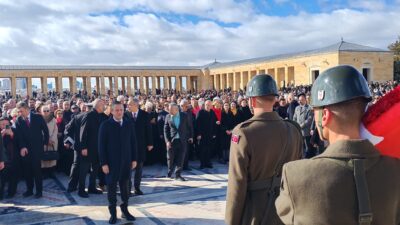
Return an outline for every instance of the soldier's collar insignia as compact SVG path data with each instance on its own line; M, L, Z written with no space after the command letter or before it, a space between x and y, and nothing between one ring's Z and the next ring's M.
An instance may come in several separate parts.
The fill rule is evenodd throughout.
M240 136L235 134L232 134L231 141L232 142L236 144L238 144L240 139Z

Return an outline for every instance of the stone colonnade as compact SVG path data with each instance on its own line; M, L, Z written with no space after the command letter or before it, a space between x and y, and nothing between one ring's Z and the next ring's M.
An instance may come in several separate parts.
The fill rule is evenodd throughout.
M280 87L286 86L290 84L294 84L295 80L294 73L294 66L287 66L283 67L267 68L262 69L241 71L239 72L234 71L230 72L220 73L214 73L210 74L213 82L213 87L217 90L225 89L230 88L235 91L241 89L243 90L246 86L248 82L252 78L256 75L261 74L268 74L272 76L276 82L279 88Z
M48 93L48 79L54 79L55 87L51 88L57 92L61 93L68 88L71 93L76 93L85 90L90 96L94 90L98 93L102 95L110 93L115 96L121 91L126 94L131 95L138 91L148 94L156 94L156 90L171 89L182 91L196 90L198 87L198 82L201 72L200 70L158 70L153 73L150 71L135 71L131 73L127 72L111 71L104 72L94 71L66 71L14 70L0 70L0 78L9 78L11 94L15 97L17 90L17 84L21 79L25 79L27 95L32 96L33 87L32 83L32 79L40 79L40 92L44 93ZM63 86L67 81L69 88Z

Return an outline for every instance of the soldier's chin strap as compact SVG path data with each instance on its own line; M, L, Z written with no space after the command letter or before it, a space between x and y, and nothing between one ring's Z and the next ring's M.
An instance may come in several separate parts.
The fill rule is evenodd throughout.
M320 134L321 141L322 140L327 140L323 135L323 129L322 122L323 110L319 110L318 113L318 121L317 125L320 131L319 135Z

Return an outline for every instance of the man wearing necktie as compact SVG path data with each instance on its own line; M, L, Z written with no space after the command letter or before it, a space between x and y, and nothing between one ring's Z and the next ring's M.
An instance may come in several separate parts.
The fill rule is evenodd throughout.
M99 158L102 170L106 175L106 180L108 191L109 211L111 216L109 222L110 224L114 224L117 222L116 211L116 205L117 201L116 194L116 189L118 183L120 190L122 203L120 206L122 214L122 217L130 221L134 221L135 217L130 214L128 210L129 188L128 188L131 170L136 167L137 154L135 130L133 126L132 121L123 119L124 109L123 104L119 102L114 102L112 105L112 113L113 117L106 121L100 126L98 142L99 150Z
M27 103L23 102L18 102L17 107L19 116L16 122L16 130L19 135L16 137L18 138L17 143L19 144L20 154L22 158L24 176L26 180L27 190L22 196L27 197L33 195L33 188L35 183L36 191L36 198L42 198L42 184L41 161L45 146L49 144L49 133L47 125L42 116L30 112L30 109Z
M132 99L128 101L128 109L125 113L125 119L132 121L132 126L134 126L135 131L136 135L137 145L137 166L135 170L134 181L134 189L135 187L134 193L137 195L144 195L140 188L143 170L143 165L146 159L146 151L151 151L153 148L153 140L152 131L151 127L148 113L140 109L139 103L139 99ZM129 190L132 185L130 181Z

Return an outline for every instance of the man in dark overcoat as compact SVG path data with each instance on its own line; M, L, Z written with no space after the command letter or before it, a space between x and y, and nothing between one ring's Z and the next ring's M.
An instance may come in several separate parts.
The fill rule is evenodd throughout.
M116 222L116 205L117 201L116 196L116 188L118 183L120 189L122 202L121 206L122 217L130 221L134 221L136 218L129 213L128 208L129 191L128 187L131 169L136 168L137 152L135 130L133 126L132 121L123 119L124 109L123 104L119 102L114 102L112 106L112 111L113 117L104 122L100 127L98 142L99 150L99 158L104 174L106 174L106 181L108 192L109 209L111 216L109 223L114 225Z
M151 151L153 148L153 142L152 129L150 124L149 117L148 113L144 111L139 108L139 102L136 98L132 100L128 101L128 109L125 113L125 119L132 121L136 132L137 146L137 166L135 170L134 181L134 189L135 187L134 193L137 195L143 195L143 193L140 189L141 182L143 170L143 165L146 159L146 151ZM129 189L131 190L131 183L130 181Z
M31 112L27 103L23 102L18 102L17 107L19 116L16 122L16 128L18 135L18 145L20 149L19 152L22 158L24 176L26 180L27 190L24 194L24 198L33 195L33 188L35 182L36 192L35 198L41 198L42 196L43 182L41 168L41 162L44 150L44 146L49 144L49 133L47 125L42 116Z

